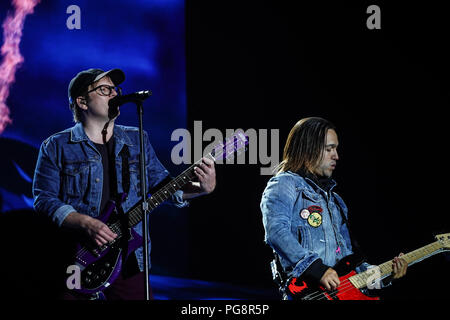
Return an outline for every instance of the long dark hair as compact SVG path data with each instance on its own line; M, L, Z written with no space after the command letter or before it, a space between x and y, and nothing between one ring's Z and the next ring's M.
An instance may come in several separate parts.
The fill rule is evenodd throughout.
M302 119L296 123L289 133L284 149L283 155L283 159L275 169L276 174L287 171L298 172L301 170L312 173L314 169L320 162L323 154L327 132L330 129L336 130L334 125L329 121L325 119L317 117L311 117Z

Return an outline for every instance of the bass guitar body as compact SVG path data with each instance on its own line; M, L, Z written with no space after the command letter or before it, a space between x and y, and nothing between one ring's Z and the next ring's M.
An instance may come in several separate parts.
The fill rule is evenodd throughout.
M292 299L305 300L379 300L379 297L371 297L364 294L360 289L370 288L380 280L392 274L392 261L387 261L377 266L373 266L365 271L357 274L355 270L363 261L356 255L351 255L344 258L333 268L338 274L340 281L340 285L334 290L328 291L322 286L309 283L306 279L296 278L289 278L284 288L286 292ZM436 241L403 255L402 257L408 265L408 267L414 264L441 252L446 252L450 250L450 233L435 235Z
M379 300L379 297L371 297L365 294L359 289L353 285L353 284L349 279L357 274L355 269L362 261L354 255L349 256L344 258L335 266L333 268L338 274L340 281L340 285L335 290L327 291L324 287L317 284L311 284L311 282L301 278L292 278L288 281L286 289L289 296L295 300Z

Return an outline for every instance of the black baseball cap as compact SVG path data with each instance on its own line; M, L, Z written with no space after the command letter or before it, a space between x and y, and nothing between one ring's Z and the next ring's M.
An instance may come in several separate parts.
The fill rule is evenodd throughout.
M89 85L97 81L108 75L116 87L118 85L125 80L125 75L123 71L119 69L112 69L108 71L103 71L102 69L94 68L93 68L79 72L70 82L68 88L68 93L69 103L72 104L73 100L77 97L81 95L87 89Z

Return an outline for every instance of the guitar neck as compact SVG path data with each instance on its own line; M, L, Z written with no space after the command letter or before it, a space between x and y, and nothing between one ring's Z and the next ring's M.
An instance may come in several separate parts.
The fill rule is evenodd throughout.
M355 287L360 289L366 287L371 284L373 284L376 280L385 278L392 273L392 260L391 260L369 269L366 271L351 277L349 279ZM442 244L438 241L432 243L420 248L403 255L402 257L408 264L410 266L425 259L442 251Z
M150 197L147 199L148 207L149 211L152 211L162 203L171 197L174 193L182 188L190 181L196 177L194 170L194 168L200 164L203 161L200 159L188 168L175 178L161 188ZM130 228L138 224L142 219L143 212L142 201L132 209L128 213L129 217L128 221ZM210 153L204 157L214 160L215 162L215 158Z

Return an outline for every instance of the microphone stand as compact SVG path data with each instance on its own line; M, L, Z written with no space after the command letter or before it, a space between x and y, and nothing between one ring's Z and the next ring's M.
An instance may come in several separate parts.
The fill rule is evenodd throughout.
M149 289L149 283L148 252L148 216L149 208L148 203L146 198L147 194L147 188L145 166L146 168L145 159L144 137L143 130L143 100L137 99L132 101L136 104L139 120L139 128L140 150L140 181L142 200L142 223L143 245L144 266L145 280L145 300L150 300Z
M139 121L139 130L140 152L139 165L140 163L140 184L142 203L142 224L144 265L145 281L145 300L150 300L149 287L149 271L148 262L149 258L148 253L148 218L149 208L147 200L147 188L145 166L146 168L145 159L145 155L143 123L143 101L153 93L149 89L149 91L142 92L146 94L143 95L139 93L137 94L128 95L129 100L123 101L120 105L128 102L132 102L136 105ZM109 111L109 118L111 119L116 118L118 114L112 111L111 105Z

